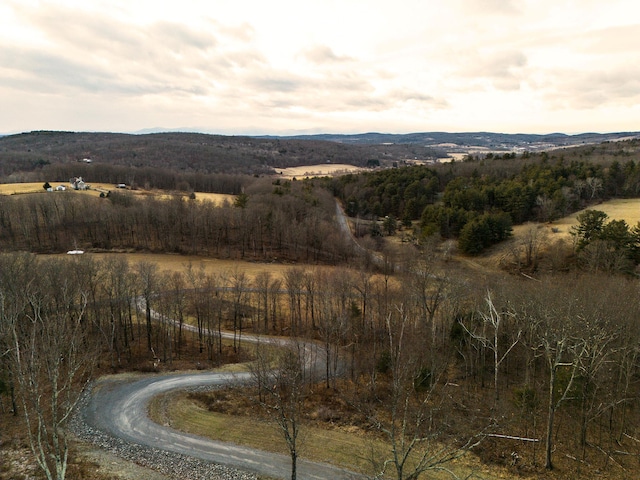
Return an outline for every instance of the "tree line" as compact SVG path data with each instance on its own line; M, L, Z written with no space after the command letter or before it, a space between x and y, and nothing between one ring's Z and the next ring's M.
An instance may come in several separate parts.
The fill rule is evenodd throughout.
M415 237L422 238L435 234L447 238L460 239L459 247L464 252L474 254L508 237L511 225L532 221L551 221L605 199L616 197L637 197L640 193L640 163L632 157L622 163L617 156L606 162L573 152L555 158L544 152L540 154L492 156L482 159L471 157L465 163L434 166L418 166L343 176L330 180L330 187L335 195L342 200L349 215L375 220L381 217L393 217L409 228L416 222ZM588 155L597 156L598 150L593 148Z
M155 189L188 193L193 192L204 192L230 194L236 195L253 182L254 178L246 175L237 175L221 173L204 173L188 172L159 167L139 167L105 164L91 164L75 162L46 164L35 171L16 173L10 178L15 182L66 182L75 177L81 177L88 183L105 183L115 185L123 183L132 189Z
M42 253L63 252L77 247L84 249L124 249L204 255L229 258L282 259L311 261L340 262L348 260L352 247L334 227L335 203L328 192L314 186L309 182L279 182L277 186L266 180L239 197L241 201L220 204L192 199L179 195L169 199L138 196L120 191L113 191L105 198L62 192L0 197L0 242L5 249L30 251Z

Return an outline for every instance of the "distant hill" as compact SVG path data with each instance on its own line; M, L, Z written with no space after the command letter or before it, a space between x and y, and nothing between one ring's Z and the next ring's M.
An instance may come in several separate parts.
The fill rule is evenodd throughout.
M286 139L311 140L320 140L359 145L384 144L419 144L436 147L452 148L454 144L458 147L481 147L490 149L507 150L517 149L538 150L559 147L598 143L629 138L640 138L640 132L626 132L601 134L597 133L586 133L574 135L569 135L561 133L553 133L544 135L534 134L509 134L485 132L451 133L447 132L426 132L422 133L398 134L367 133L352 135L327 134L280 137Z
M19 171L30 171L52 163L76 162L91 158L93 165L106 164L140 167L158 167L187 172L252 174L272 172L275 167L281 168L326 163L345 163L363 167L372 159L382 163L411 158L429 159L444 155L440 150L415 144L387 145L341 143L319 139L290 139L211 135L207 134L174 132L138 135L115 133L89 133L36 131L0 138L0 176L6 176Z
M630 132L603 134L591 133L568 135L557 133L547 135L507 134L484 132L459 133L433 132L402 134L367 133L355 135L322 134L281 137L275 136L250 137L246 136L227 136L198 133L170 132L147 134L97 133L47 131L36 131L15 135L0 136L0 177L6 178L19 172L30 172L51 164L75 162L90 159L93 165L104 164L139 167L157 167L180 172L244 174L260 174L272 172L274 168L282 168L327 163L344 163L359 166L374 164L387 165L406 160L432 160L452 154L460 155L493 151L533 151L640 137L640 132Z

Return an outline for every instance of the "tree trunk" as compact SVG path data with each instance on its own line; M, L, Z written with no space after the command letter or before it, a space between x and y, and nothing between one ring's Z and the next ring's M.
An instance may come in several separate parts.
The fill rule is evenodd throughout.
M549 399L546 437L545 456L545 468L549 470L553 469L552 456L552 440L554 420L555 410L556 406L554 402L555 392L555 378L556 372L554 367L551 367L550 372Z
M296 480L297 476L297 453L295 450L291 452L291 480Z

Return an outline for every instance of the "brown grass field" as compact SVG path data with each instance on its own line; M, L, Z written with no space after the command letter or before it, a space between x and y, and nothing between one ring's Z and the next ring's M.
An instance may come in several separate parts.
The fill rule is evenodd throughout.
M60 185L66 186L67 190L63 192L46 192L43 188L43 182L33 182L31 183L14 183L0 184L0 195L12 195L25 194L46 193L59 195L66 194L81 194L95 196L99 196L102 192L114 191L118 190L115 185L102 183L91 183L91 188L83 191L75 191L70 189L68 182L49 182L54 189ZM213 202L217 204L221 204L225 201L232 202L236 195L199 192L195 192L196 200ZM150 196L156 196L162 198L171 198L172 195L160 190L142 190L144 189L131 190L127 189L126 192L137 195ZM187 195L183 191L180 195Z
M117 256L125 258L131 266L141 262L156 263L161 271L184 271L190 262L196 270L202 264L207 273L223 273L228 274L243 273L250 279L254 279L256 275L262 272L269 272L275 278L283 278L284 273L290 268L295 267L314 269L330 269L334 267L302 264L272 263L252 262L240 260L233 260L174 254L130 253L95 253L87 252L82 257L102 260ZM40 257L67 257L67 254L44 254Z
M155 397L149 407L149 414L154 421L182 431L206 437L215 440L238 444L282 454L288 453L283 437L275 424L262 417L243 395L232 392L225 408L238 409L234 414L212 412L185 392L175 392ZM364 474L371 473L371 452L388 452L388 445L373 436L368 436L359 428L334 425L331 427L316 425L312 423L304 426L300 442L300 455L304 458L320 462L326 462ZM472 470L480 478L491 480L510 478L508 469L498 466L486 466L471 452L446 466L462 478ZM430 472L429 478L436 480L452 478L444 472ZM523 480L528 477L520 476Z
M640 199L635 198L633 199L615 199L592 206L563 218L547 224L550 230L554 228L558 230L556 234L570 235L570 230L572 226L577 225L577 216L586 210L599 210L604 212L609 216L609 220L625 220L628 225L632 227L636 225L640 222Z
M279 174L285 178L301 178L317 176L332 176L349 173L356 173L365 169L347 164L321 164L317 165L313 165L296 167L282 168L275 168L277 174Z

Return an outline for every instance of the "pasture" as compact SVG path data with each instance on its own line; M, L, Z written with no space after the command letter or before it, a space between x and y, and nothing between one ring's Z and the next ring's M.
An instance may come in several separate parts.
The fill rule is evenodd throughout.
M605 212L608 216L608 221L615 220L625 220L630 227L637 225L640 220L640 199L635 198L631 199L616 199L597 204L558 220L549 223L547 226L551 232L552 228L555 235L570 236L571 227L578 224L577 216L586 210L597 210Z
M365 169L347 164L319 164L306 166L283 168L275 168L276 173L284 178L301 178L317 176L332 176L350 173L356 173Z
M43 187L44 182L35 182L33 183L10 183L0 184L0 195L12 195L16 194L39 193L44 193L45 191ZM63 185L68 186L67 182L55 182L50 185L54 188L59 185Z
M79 262L83 257L101 261L117 257L125 258L130 265L134 267L137 263L144 262L157 264L160 271L175 272L180 271L184 272L190 263L194 269L199 269L201 264L207 274L221 274L226 275L243 274L252 281L260 273L267 272L271 274L273 278L283 278L285 272L293 267L312 269L330 269L336 267L299 264L253 262L231 259L219 259L189 255L142 253L96 253L89 252L77 257ZM71 257L66 254L53 254L40 256L44 257Z
M65 191L46 192L43 187L44 182L18 183L10 183L0 184L0 195L14 195L27 194L46 193L59 195L68 193L96 196L111 191L124 191L131 194L145 196L154 196L167 199L172 197L173 195L161 190L127 189L119 190L114 184L106 183L90 183L90 188L86 190L80 191L72 190L68 182L60 181L49 182L53 189L61 185L65 187ZM212 202L216 204L221 204L227 201L232 203L236 195L202 192L195 192L196 200ZM180 192L179 195L187 196L186 192Z

